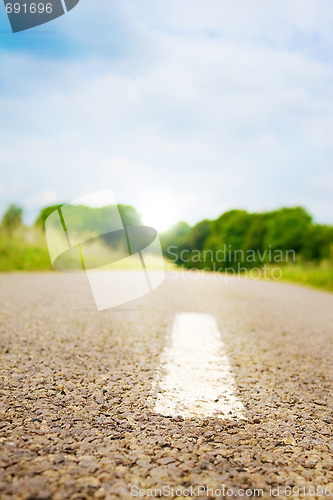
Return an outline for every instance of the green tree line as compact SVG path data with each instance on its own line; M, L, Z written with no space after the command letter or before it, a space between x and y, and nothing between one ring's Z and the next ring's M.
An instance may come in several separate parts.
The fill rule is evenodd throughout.
M161 239L164 255L180 266L187 268L216 269L236 269L239 263L246 268L258 267L275 259L279 262L319 262L332 259L333 253L333 226L315 224L305 209L301 207L295 207L260 213L250 213L244 210L230 210L214 220L203 220L191 227L186 222L180 222L162 235Z
M189 269L201 269L227 271L241 265L243 269L260 268L270 263L277 252L281 254L277 264L283 268L283 278L333 290L333 226L316 224L303 207L292 207L261 213L250 213L244 210L231 210L212 220L203 220L192 226L184 222L180 222L160 236L164 257L181 267ZM3 215L0 226L0 271L25 270L52 270L45 235L45 222L48 216L63 205L55 205L43 208L31 227L23 224L23 209L12 203ZM105 215L103 210L84 207L72 216L77 217L76 224L79 228L92 227L99 233L101 220ZM135 208L129 205L118 205L119 211L124 225L134 225L141 224L141 218Z
M65 204L59 204L46 207L42 209L31 226L24 225L23 220L23 208L12 203L4 213L0 225L0 271L5 271L22 270L26 271L47 270L52 270L51 263L45 237L45 223L48 216L59 208ZM82 206L73 208L71 215L71 220L80 233L87 231L87 238L95 234L99 235L103 232L102 229L105 225L103 221L108 214L108 207L96 208ZM141 224L141 217L133 206L120 204L118 208L123 224L127 226Z

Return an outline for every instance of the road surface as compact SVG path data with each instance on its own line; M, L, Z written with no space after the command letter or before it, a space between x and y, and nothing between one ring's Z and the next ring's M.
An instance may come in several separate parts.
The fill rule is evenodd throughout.
M31 499L140 498L157 493L159 489L171 498L198 494L215 498L243 498L250 495L265 498L333 498L332 385L333 298L332 294L283 283L241 280L226 281L216 276L169 275L163 285L145 297L116 309L97 313L84 275L15 273L0 275L1 320L0 333L1 363L0 481L1 499Z

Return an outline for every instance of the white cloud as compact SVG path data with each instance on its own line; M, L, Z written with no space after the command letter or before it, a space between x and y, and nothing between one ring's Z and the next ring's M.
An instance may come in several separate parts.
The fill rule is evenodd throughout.
M96 1L96 8L81 3L59 31L66 36L70 47L78 46L78 54L46 58L39 55L3 52L1 56L0 77L5 70L8 83L0 91L0 110L7 123L0 135L1 165L4 187L17 179L21 182L20 196L39 205L44 192L55 191L61 201L71 200L89 191L111 187L120 201L139 205L153 193L171 200L183 210L182 218L192 221L217 215L221 207L240 207L256 210L301 202L320 220L328 216L317 200L318 195L329 196L323 187L311 188L308 181L328 164L332 146L329 129L332 118L331 101L332 68L325 56L332 38L332 18L326 2L282 1L278 4L262 1L228 3L223 1L170 1L168 8L159 0L138 2L126 1L119 5ZM116 36L109 28L118 25ZM80 22L74 23L75 14Z
M311 185L313 187L320 193L323 193L328 194L333 200L333 173L332 169L327 169L323 171L314 176L310 179Z
M38 207L38 206L42 207L50 205L55 204L59 198L58 194L55 191L51 190L45 190L41 195L34 197L28 197L22 200L24 204L27 208L34 207Z

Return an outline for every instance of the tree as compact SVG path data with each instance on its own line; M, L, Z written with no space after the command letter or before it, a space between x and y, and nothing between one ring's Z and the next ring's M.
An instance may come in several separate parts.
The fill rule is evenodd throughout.
M129 205L117 204L118 208L122 221L125 226L132 225L141 225L142 223L140 214L139 214L133 206Z
M201 221L192 227L189 236L188 234L188 239L189 245L192 250L197 250L201 251L203 248L205 242L211 231L211 221L206 219L206 220Z
M8 234L12 234L16 228L17 229L21 224L22 226L22 221L23 209L15 204L11 204L6 211L3 217L2 222L2 226L6 231Z
M167 231L160 235L161 246L164 254L169 259L169 250L172 249L173 253L177 255L177 259L173 261L176 262L180 265L183 265L181 258L179 256L183 250L187 250L190 248L188 240L189 236L191 232L191 228L185 221L181 221L172 227Z
M313 260L320 261L324 259L328 259L332 257L333 241L333 227L324 225L313 225L307 230L306 236L302 250L302 256L306 261Z
M333 254L333 227L313 224L311 216L301 207L285 207L271 212L257 213L249 213L244 210L231 210L223 214L215 220L204 220L191 227L182 221L168 231L161 235L162 248L167 259L171 257L166 250L172 245L172 254L178 257L173 260L184 267L207 268L213 268L214 263L220 268L224 267L237 269L239 264L246 268L251 268L261 266L272 258L271 252L281 252L294 251L297 257L306 261L313 260L320 261L331 258ZM181 256L182 250L187 250L187 256L192 250L193 258L189 257L186 262L182 262ZM199 251L202 258L196 258ZM194 257L194 250L197 252ZM251 259L246 257L250 255Z
M59 205L54 205L46 207L40 211L39 215L35 221L35 226L38 227L44 231L45 231L45 222L49 215L55 211L62 206L64 205L62 204L57 204Z
M70 204L67 209L67 213L70 213L72 223L78 231L84 232L84 231L93 227L97 233L101 232L103 227L105 226L105 222L110 216L110 207L116 208L116 206L92 207L81 205L72 205ZM129 205L118 204L117 206L121 218L124 225L141 225L141 218L135 208ZM65 204L59 204L46 207L42 209L35 222L35 226L39 227L45 232L45 222L49 215L63 206Z
M293 208L281 208L280 210L266 214L267 218L268 218L267 231L264 242L264 246L268 249L269 245L274 251L278 249L284 251L293 250L297 253L300 253L306 241L307 234L312 222L311 217L303 207L295 207Z

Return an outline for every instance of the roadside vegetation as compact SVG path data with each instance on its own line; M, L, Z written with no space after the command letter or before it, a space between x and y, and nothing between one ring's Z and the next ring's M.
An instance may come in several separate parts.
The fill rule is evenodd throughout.
M23 224L23 209L13 204L8 207L8 208L3 216L0 227L0 271L35 271L52 270L52 267L46 242L45 233L45 222L48 216L63 205L55 205L44 208L30 227ZM93 225L97 235L100 231L98 225L99 221L103 219L100 212L101 209L92 209L88 207L84 207L87 211L79 211L76 217L76 225L80 231L87 225ZM128 205L118 205L119 212L123 221L124 225L133 225L140 224L140 216L134 208ZM94 219L87 224L87 216ZM121 268L121 262L118 267Z
M275 268L280 269L282 278L288 280L323 288L333 290L333 226L315 224L305 209L300 206L262 213L249 213L243 210L230 210L214 220L204 220L191 227L186 222L180 222L160 237L165 257L184 269L202 269L223 272L246 274L246 271L251 271L253 277L259 274L260 269L267 268L266 275L268 279Z
M247 269L252 271L252 276L256 277L256 270L260 275L260 269L266 268L265 275L269 277L277 266L281 270L283 279L326 289L333 290L333 226L314 224L310 215L301 207L294 207L263 213L252 213L242 210L230 210L214 220L203 220L191 227L185 222L180 222L160 236L164 255L171 265L189 269L197 269L221 272L246 274ZM0 227L0 271L40 271L52 269L45 237L45 219L61 205L56 205L44 208L30 227L23 224L23 209L15 205L10 205L3 216ZM125 225L140 224L140 216L133 206L119 205L120 214ZM77 220L78 227L83 221Z
M10 205L2 218L0 229L0 271L5 271L22 270L29 271L48 270L52 269L44 234L38 226L27 227L22 224L23 209L15 205Z

